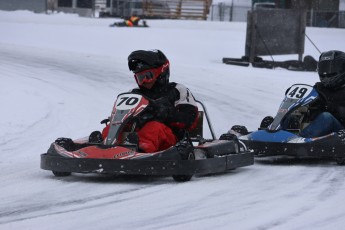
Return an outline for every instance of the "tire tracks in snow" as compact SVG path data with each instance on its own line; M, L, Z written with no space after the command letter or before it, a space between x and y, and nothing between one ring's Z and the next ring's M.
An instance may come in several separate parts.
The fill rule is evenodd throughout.
M303 219L303 216L317 208L323 203L327 203L331 199L341 192L344 188L343 172L345 171L345 168L335 165L326 165L316 164L314 171L314 166L308 165L302 165L303 169L302 167L300 178L306 177L309 179L307 184L306 184L299 190L293 190L282 196L282 199L294 199L294 197L298 197L300 193L304 193L305 199L310 198L313 200L318 200L318 202L307 202L309 203L302 202L299 207L294 208L291 213L287 216L283 216L279 218L276 218L261 226L255 229L261 230L272 229L278 228L276 229L291 229L289 226L290 222L296 218ZM309 222L299 228L303 229L307 229L311 227ZM317 222L320 222L319 225L315 223L312 225L318 226L322 223L327 222L322 218ZM315 174L312 178L310 174L312 174L315 173ZM337 218L332 216L331 218ZM321 185L323 187L320 189ZM299 178L296 178L297 181Z
M99 207L104 207L106 206L124 202L135 199L140 199L147 195L151 195L157 192L168 189L172 186L174 186L174 183L168 183L156 182L148 185L141 186L121 191L110 192L105 194L100 194L88 197L78 199L62 201L62 202L49 203L35 206L31 206L10 210L0 212L0 225L7 224L14 222L22 221L49 216L76 212ZM53 211L48 211L53 208ZM139 192L140 196L137 196ZM45 212L42 215L41 212Z

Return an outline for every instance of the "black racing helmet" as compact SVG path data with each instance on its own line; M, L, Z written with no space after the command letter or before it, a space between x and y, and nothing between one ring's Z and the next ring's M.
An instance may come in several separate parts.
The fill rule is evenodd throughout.
M128 57L128 64L129 68L134 74L134 76L139 87L144 87L145 83L152 83L157 86L164 86L168 85L170 72L169 69L169 61L163 53L159 50L152 50L148 51L142 50L138 50L132 52Z
M332 51L323 52L320 56L318 64L318 72L320 79L321 82L325 87L330 88L336 88L340 87L345 84L345 53L341 51L334 50L330 50Z

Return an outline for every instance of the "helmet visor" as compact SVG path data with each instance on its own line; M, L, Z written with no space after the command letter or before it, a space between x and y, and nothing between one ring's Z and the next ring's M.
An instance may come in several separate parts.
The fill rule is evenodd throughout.
M343 68L342 65L343 64L342 61L336 58L335 57L336 53L333 51L329 52L327 52L322 55L318 64L318 73L320 76L324 76L326 77L330 76L331 77L341 72Z
M319 75L327 76L331 76L341 72L342 68L341 64L336 61L330 61L326 60L328 61L323 61L319 63L318 67L318 71Z
M160 68L152 68L154 69L150 69L139 72L134 74L134 75L139 86L141 86L145 83L150 83L154 82L158 78L161 73Z

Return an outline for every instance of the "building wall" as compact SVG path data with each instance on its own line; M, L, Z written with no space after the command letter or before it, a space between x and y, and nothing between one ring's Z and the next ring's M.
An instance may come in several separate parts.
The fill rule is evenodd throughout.
M83 17L94 17L94 12L92 2L93 4L95 0L54 0L56 3L57 7L57 11L67 13L75 13Z
M0 10L10 11L21 10L28 10L37 13L48 12L46 13L58 11L69 13L76 13L82 16L90 17L94 16L93 13L92 2L95 0L0 0ZM68 3L72 3L70 7L63 7L59 6L59 3L63 5Z
M0 0L0 10L10 11L19 10L27 10L32 11L38 13L45 12L46 10L47 4L46 0Z

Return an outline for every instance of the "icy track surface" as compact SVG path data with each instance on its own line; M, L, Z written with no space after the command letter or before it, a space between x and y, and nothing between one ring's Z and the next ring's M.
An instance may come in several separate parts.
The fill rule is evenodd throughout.
M333 162L281 160L256 160L255 165L234 170L225 174L197 177L186 183L176 183L171 178L149 177L118 177L76 174L66 178L55 178L50 171L40 170L40 156L57 137L82 137L103 128L98 122L109 116L116 96L136 86L127 66L126 60L129 53L137 49L161 49L171 61L171 80L187 85L197 98L205 103L209 111L217 136L226 131L234 124L246 125L250 130L256 129L263 117L275 114L286 88L295 83L314 84L318 79L316 73L261 69L224 65L221 61L223 57L241 57L244 53L246 23L192 21L148 20L149 28L109 28L108 25L117 19L91 19L62 14L48 15L39 15L26 12L0 12L0 105L1 109L0 118L0 229L90 230L127 229L258 229L344 229L345 167L338 166ZM345 30L333 29L307 28L307 33L322 51L333 49L345 50ZM305 53L318 58L318 53L307 40ZM294 59L298 57L285 56L281 60Z

